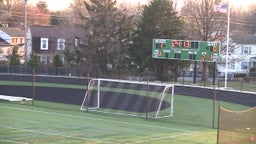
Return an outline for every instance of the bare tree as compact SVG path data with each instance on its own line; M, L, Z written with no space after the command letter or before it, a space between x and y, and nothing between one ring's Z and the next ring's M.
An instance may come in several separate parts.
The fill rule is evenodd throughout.
M246 17L249 23L246 25L247 27L248 32L254 34L256 34L256 4L255 4L250 7Z
M99 0L101 1L90 0L86 1L76 0L72 6L75 15L79 14L80 20L75 21L75 25L77 25L79 29L83 29L83 37L79 37L81 42L76 48L74 56L76 60L74 61L81 61L86 60L85 64L80 65L86 65L88 71L94 71L93 75L97 75L101 74L106 75L113 74L119 71L120 67L124 67L123 62L126 58L125 51L127 50L130 39L130 32L133 27L131 18L127 16L120 10L118 8L115 0ZM69 55L72 56L72 54Z
M20 1L18 0L0 0L0 26L5 27L3 26L7 26L13 23L10 23L12 16L14 12L13 11L14 7L18 5Z
M24 24L24 4L19 0L1 0L0 3L0 26L18 27L22 24ZM27 3L27 16L28 20L27 20L29 24L37 24L48 25L50 20L50 14L47 8L47 7L46 3L38 3L37 6L29 5L31 4Z
M193 39L197 40L208 41L221 40L221 35L222 37L225 32L224 27L226 23L225 21L227 16L220 13L217 13L213 11L214 4L218 4L222 1L220 0L196 0L190 1L192 0L186 0L181 12L184 15L187 22L186 33L188 39ZM207 75L206 75L208 67L206 62L203 62L203 69L202 67L203 73L202 80L206 80L207 79Z

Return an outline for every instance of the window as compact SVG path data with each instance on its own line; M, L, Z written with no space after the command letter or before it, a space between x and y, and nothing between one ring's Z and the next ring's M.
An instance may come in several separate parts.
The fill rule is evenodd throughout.
M251 54L251 47L241 47L241 54Z
M41 50L48 50L48 38L41 38Z
M64 50L65 48L65 39L57 39L57 50Z
M40 56L40 62L46 64L47 64L47 56L43 55L44 56Z
M51 63L53 63L53 59L54 57L53 56L49 56L48 58L48 62Z
M64 57L65 56L61 56L61 60L63 64L65 59Z
M230 69L235 69L235 62L230 62Z
M75 47L78 47L81 43L80 44L80 39L77 39L76 37L75 42Z
M249 66L249 63L247 62L241 62L241 69L243 70L247 70Z

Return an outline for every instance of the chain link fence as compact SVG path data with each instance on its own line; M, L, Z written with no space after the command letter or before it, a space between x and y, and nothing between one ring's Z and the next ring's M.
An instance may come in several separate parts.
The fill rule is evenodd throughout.
M35 74L44 75L52 75L69 76L80 76L80 69L75 68L57 67L34 67L26 66L18 65L20 66L8 65L0 65L0 73L8 73L25 74L31 74L33 73L33 69L35 70Z
M178 80L164 81L166 82L175 83L173 82L183 85L195 85L207 87L213 87L221 89L222 88L233 90L241 91L242 92L247 91L252 92L256 92L256 77L228 77L227 82L227 87L225 87L225 79L222 77L218 77L214 78L212 75L208 75L206 80L202 80L202 72L198 71L195 79L193 76L194 76L193 71L185 72L187 71L183 71L178 74L177 79ZM89 75L95 77L95 76L99 78L107 78L131 80L139 80L144 81L142 80L159 81L156 76L152 74L148 74L146 73L143 75L136 75L136 72L127 72L125 73L121 72L117 74L115 73L109 73L109 75L106 74L102 75L99 74L95 75L97 72L85 74L84 69L77 68L59 67L52 67L40 66L38 67L34 67L35 71L35 74L40 75L46 75L69 76L81 77ZM33 67L27 66L23 66L21 65L17 66L5 64L1 64L0 67L0 73L4 73L27 74L32 74L33 72Z
M207 87L214 87L218 89L220 89L224 88L230 90L234 90L242 92L256 92L256 77L248 77L250 76L239 77L229 76L228 74L227 81L227 87L225 87L225 78L223 77L215 77L215 80L212 75L209 75L206 80L202 80L202 76L199 71L199 73L196 78L196 83L194 83L194 79L193 74L192 72L185 72L185 71L179 74L177 83L181 84L182 85L195 85Z

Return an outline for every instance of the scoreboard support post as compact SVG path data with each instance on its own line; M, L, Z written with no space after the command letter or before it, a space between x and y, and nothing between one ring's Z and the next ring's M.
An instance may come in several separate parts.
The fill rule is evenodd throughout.
M213 62L213 77L212 84L215 85L216 71L216 62Z
M194 73L193 80L193 84L196 84L197 70L197 61L194 61Z

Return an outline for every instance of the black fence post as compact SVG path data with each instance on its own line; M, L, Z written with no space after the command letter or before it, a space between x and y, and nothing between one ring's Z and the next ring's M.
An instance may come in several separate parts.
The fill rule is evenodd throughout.
M183 78L182 85L184 85L185 77L184 79L185 75L185 70L183 70Z
M242 93L243 89L243 80L241 80L240 90Z

